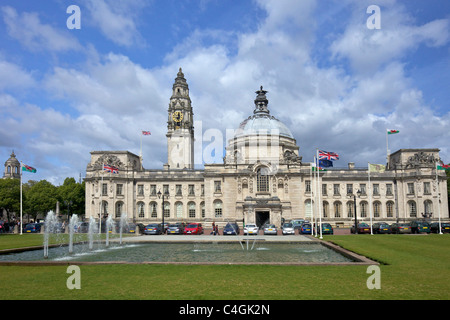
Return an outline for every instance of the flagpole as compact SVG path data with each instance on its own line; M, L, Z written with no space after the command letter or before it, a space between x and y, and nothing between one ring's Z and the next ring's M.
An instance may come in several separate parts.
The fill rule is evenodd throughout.
M436 161L436 180L438 196L438 209L439 227L439 234L443 234L442 231L441 226L441 222L440 205L440 192L439 188L438 171L438 165Z
M142 155L142 139L143 133L141 129L140 140L140 166L142 171L142 166L143 168L142 164L143 160Z
M19 225L20 231L20 235L22 235L23 234L22 227L23 205L23 200L22 181L22 168L23 164L24 163L20 162L20 221Z
M318 190L317 188L318 196L318 209L319 221L320 239L323 239L322 232L322 221L321 217L323 213L321 209L321 192L320 173L318 157L318 148L316 148L316 158L318 163L316 168L317 170L317 174Z
M369 197L369 211L370 219L371 235L373 235L372 218L372 195L370 179L370 164L368 161L368 179Z
M389 155L388 140L388 129L386 128L386 152L387 150L386 155L387 167L389 167Z
M310 205L311 209L311 236L313 236L313 232L314 214L313 197L314 197L313 186L313 166L311 166L311 173L310 177L311 181L310 183L311 201ZM316 163L315 160L315 156L314 159L314 164Z

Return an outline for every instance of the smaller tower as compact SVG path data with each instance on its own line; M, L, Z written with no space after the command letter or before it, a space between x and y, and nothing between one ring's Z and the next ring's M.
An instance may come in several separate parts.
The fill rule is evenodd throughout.
M169 102L167 127L168 159L168 165L170 169L194 169L194 138L193 115L193 110L191 104L191 100L189 96L189 88L181 68L180 68L174 83L173 86L173 92Z
M20 179L20 163L16 158L14 151L12 151L12 152L9 159L5 162L5 168L3 177L4 179L11 178L16 179Z

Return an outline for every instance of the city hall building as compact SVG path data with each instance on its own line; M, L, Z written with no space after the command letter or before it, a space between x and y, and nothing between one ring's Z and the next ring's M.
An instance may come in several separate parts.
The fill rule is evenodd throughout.
M426 218L433 220L449 219L446 176L445 172L437 169L436 164L440 161L438 149L401 149L389 155L387 165L375 170L356 168L352 162L344 169L329 168L325 171L313 171L313 164L302 160L296 140L287 126L270 113L266 92L261 86L254 101L253 113L240 123L233 137L228 140L223 163L205 164L201 170L194 168L194 115L187 82L180 68L174 83L168 109L167 134L168 159L163 168L145 169L142 164L142 157L127 151L92 151L86 172L86 217L104 218L111 214L116 219L125 214L131 220L137 223L161 222L163 218L167 222L201 222L208 226L213 222L221 225L231 221L262 224L268 222L280 226L282 221L302 218L308 220L321 216L322 220L338 226L351 226L357 214L358 221L385 221L389 223ZM105 174L104 166L116 172Z

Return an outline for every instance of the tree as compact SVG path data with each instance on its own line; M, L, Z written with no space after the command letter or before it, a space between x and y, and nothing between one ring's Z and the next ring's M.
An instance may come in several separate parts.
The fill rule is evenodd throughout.
M67 177L64 181L63 185L58 187L58 197L60 204L61 213L65 213L74 214L72 213L80 214L84 214L85 210L85 182L77 183L75 179Z
M5 210L7 214L7 220L10 221L10 214L14 212L18 213L20 210L20 180L16 179L0 179L0 209Z
M26 197L26 208L35 220L37 215L41 214L45 216L50 210L55 210L58 197L57 188L49 182L45 180L42 180L33 184L31 187L27 188Z

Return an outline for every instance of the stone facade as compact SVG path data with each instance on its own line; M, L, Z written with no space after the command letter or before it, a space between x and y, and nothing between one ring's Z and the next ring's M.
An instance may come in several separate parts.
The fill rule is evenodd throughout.
M143 169L140 156L126 151L92 151L86 174L86 217L112 215L117 218L124 214L135 222L160 222L164 211L165 221L202 222L224 224L229 221L264 223L270 222L280 226L281 221L301 218L310 220L322 213L322 219L335 225L348 226L354 222L354 193L361 192L356 198L358 220L369 221L371 214L374 221L392 222L419 219L426 215L433 220L449 218L446 177L445 172L436 170L436 163L440 161L438 149L402 149L390 155L386 169L379 172L370 172L370 184L368 168L356 168L351 163L347 169L332 169L312 174L311 163L303 163L296 142L289 129L280 121L270 114L266 92L262 87L258 90L253 114L241 123L233 138L228 141L223 164L205 164L202 170L194 170L194 144L193 111L186 81L180 68L175 80L168 110L167 138L168 142L168 161L161 170ZM104 173L103 164L112 165L118 169L118 173ZM158 193L164 194L164 210Z

